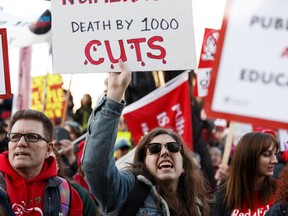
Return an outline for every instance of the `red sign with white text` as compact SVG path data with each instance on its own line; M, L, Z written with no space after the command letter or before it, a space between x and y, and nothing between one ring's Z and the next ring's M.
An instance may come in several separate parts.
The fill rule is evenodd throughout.
M146 133L157 127L170 128L181 135L184 141L190 149L193 149L192 136L191 106L190 99L188 77L188 73L184 72L172 80L163 87L159 88L125 108L123 113L126 124L127 123L129 130L132 134L132 138L136 144L139 140L145 133Z

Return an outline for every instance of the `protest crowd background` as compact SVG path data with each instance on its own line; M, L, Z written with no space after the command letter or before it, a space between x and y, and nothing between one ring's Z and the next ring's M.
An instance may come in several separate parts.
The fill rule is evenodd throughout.
M222 216L227 215L277 215L288 210L287 174L288 150L288 113L282 118L278 118L283 108L276 109L275 115L254 107L254 104L270 103L266 95L261 95L261 91L272 93L264 88L273 83L282 87L279 95L274 96L283 98L287 95L288 71L280 67L287 66L288 47L279 42L281 49L276 51L286 63L281 62L278 68L280 74L272 74L268 77L262 72L246 68L260 67L258 62L265 61L266 56L244 61L243 67L233 62L240 72L235 79L240 79L239 83L228 81L230 75L226 75L226 84L216 79L223 76L222 71L227 71L230 67L231 53L237 55L227 47L228 42L237 33L236 29L228 25L236 25L233 7L237 7L238 1L233 6L231 0L220 2L218 7L232 13L225 18L221 12L221 24L215 28L208 25L197 36L196 48L199 53L193 58L197 61L194 68L177 67L172 70L131 70L131 82L126 86L118 86L125 102L125 107L121 112L110 104L110 98L103 99L112 88L109 84L109 73L92 74L84 73L31 75L36 51L32 48L44 43L48 53L41 58L46 58L45 70L52 71L53 52L51 38L53 12L49 1L45 0L37 19L31 20L10 16L7 4L0 0L0 15L6 16L6 22L0 23L0 28L6 29L2 36L2 40L7 39L7 50L2 42L4 66L8 62L5 58L9 59L10 70L4 69L3 76L9 76L9 82L6 82L6 94L0 95L0 160L5 162L0 167L0 180L6 183L0 186L0 215L27 215L39 215L41 211L51 216L54 212L72 215L106 215L112 209L120 215L121 211L110 206L108 202L99 201L91 183L90 161L80 160L92 152L85 152L85 144L97 137L97 131L91 129L100 122L95 121L108 109L113 115L119 111L117 127L111 127L117 134L111 136L115 141L112 152L115 164L120 171L125 170L133 161L137 146L141 139L158 127L171 129L180 135L189 152L193 165L191 169L197 169L201 175L206 194L201 197L202 203L188 202L191 206L196 205L199 210L198 215ZM19 179L25 183L25 193L21 190L19 197L12 196L13 186L9 180L11 173L10 167L18 173L19 169L12 162L10 153L15 143L42 142L47 141L48 155L43 157L41 172L30 178L21 173ZM38 182L37 176L47 172L56 173L45 179L45 185L52 182L58 184L57 198L52 214L47 212L48 201L43 198L39 212L34 195L25 195L30 182ZM165 204L159 204L157 210L163 215L182 215L188 215L195 210L180 209L186 193L181 194L171 193L169 197L160 184L150 179L168 207L168 214L164 208ZM282 29L281 39L288 36L287 25L281 19L273 20L277 13L283 15L282 7L288 6L286 2L279 2L271 14L265 9L256 12L266 14L270 18L252 16L249 25L251 30L258 21L261 28ZM39 121L46 130L48 124L42 114L48 117L53 126L50 139L33 131L25 134L25 127L18 126L20 121ZM246 100L245 95L249 84L255 89L254 96ZM161 144L160 156L164 145L169 154L178 154L180 150L171 151L167 144ZM41 195L55 196L54 192L48 191L41 186ZM62 195L67 191L72 201L66 202ZM231 87L231 95L220 95ZM20 112L26 110L36 110L41 114L25 112ZM192 1L192 7L199 4L197 0ZM54 47L58 52L60 39ZM46 167L47 160L54 169ZM66 66L59 67L59 58L56 66L67 70ZM78 206L73 205L77 200L82 202ZM120 66L121 76L126 71ZM194 17L201 12L193 10ZM14 113L20 116L13 121ZM23 31L23 38L16 34ZM10 64L17 61L17 68ZM18 56L13 60L16 48ZM20 127L16 134L10 133ZM245 81L242 90L238 87ZM109 69L115 69L112 62ZM90 182L85 178L86 173L89 177ZM231 9L225 4L231 3ZM262 8L268 8L268 2ZM197 27L197 18L193 22ZM286 77L286 86L282 82ZM144 153L150 156L156 153ZM106 161L104 157L96 159ZM177 205L170 206L176 200ZM79 82L81 76L86 78ZM147 67L146 66L143 60L142 67ZM264 81L262 87L259 80ZM18 18L18 24L13 20ZM230 97L235 92L235 98ZM18 203L24 197L23 203ZM146 151L151 151L147 146Z

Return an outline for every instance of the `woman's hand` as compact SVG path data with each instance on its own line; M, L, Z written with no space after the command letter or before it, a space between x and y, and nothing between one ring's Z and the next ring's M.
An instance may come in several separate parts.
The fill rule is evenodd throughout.
M108 81L108 88L107 97L117 102L121 102L126 89L128 86L131 80L131 72L125 65L120 59L118 64L121 70L121 72L109 72Z

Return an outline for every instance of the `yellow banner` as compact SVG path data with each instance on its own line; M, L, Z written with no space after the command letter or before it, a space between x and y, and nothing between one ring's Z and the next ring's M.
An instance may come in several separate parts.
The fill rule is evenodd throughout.
M44 112L49 118L53 119L60 118L62 117L64 101L64 92L62 87L63 83L61 75L57 74L49 74L46 76L41 76L33 77L32 80L32 109L40 111L44 111Z

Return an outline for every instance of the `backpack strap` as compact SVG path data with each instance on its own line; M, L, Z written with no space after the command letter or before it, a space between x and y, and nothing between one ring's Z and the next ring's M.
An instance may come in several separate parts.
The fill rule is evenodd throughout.
M71 199L71 186L69 182L65 179L61 177L57 176L57 178L58 178L62 181L60 185L58 186L60 194L61 206L62 211L63 215L63 216L67 216L69 215Z
M123 206L120 216L135 215L137 215L136 214L144 200L147 196L150 190L150 187L144 183L140 181L135 177L135 182L134 186L130 192L128 197L126 201Z

